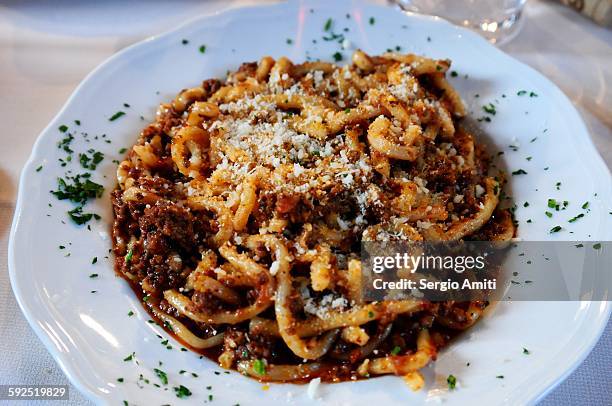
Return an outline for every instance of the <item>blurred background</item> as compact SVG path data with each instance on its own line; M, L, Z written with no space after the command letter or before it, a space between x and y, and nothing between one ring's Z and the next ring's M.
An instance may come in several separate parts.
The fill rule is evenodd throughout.
M78 1L60 0L32 1L0 1L0 143L0 320L0 384L66 384L66 378L31 330L18 308L11 289L6 265L8 236L16 197L19 174L37 136L59 110L83 78L99 64L122 48L148 37L173 28L196 15L213 13L226 8L264 2L251 0L205 1L187 0ZM612 23L612 0L371 0L392 7L444 16L458 23L481 31L504 51L541 72L559 86L577 107L585 121L595 144L608 166L612 166L612 31L608 28ZM545 398L542 404L611 405L612 347L612 328L610 323L598 345L578 370ZM90 404L72 386L70 405Z

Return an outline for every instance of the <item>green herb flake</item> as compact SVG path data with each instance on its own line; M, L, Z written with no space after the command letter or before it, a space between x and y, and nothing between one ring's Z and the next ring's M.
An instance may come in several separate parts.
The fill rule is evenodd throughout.
M334 21L330 18L328 18L325 23L323 28L326 32L330 30L332 26L333 22Z
M523 354L528 355L530 354L530 351L526 348L523 347Z
M517 92L517 96L522 96L527 94L527 91L525 90L521 90Z
M59 131L63 133L64 133L68 130L68 126L64 125L60 125L58 128Z
M93 218L94 218L94 213L84 213L83 210L83 206L77 206L77 207L67 212L68 215L71 220L78 225L82 225L87 223L88 222Z
M398 355L401 351L401 347L397 346L396 346L391 350L391 354L394 355Z
M92 265L97 263L98 259L99 258L95 257L92 259L91 265L92 263Z
M44 165L41 165L36 168L36 172L40 172L42 170L43 166Z
M130 248L124 258L126 264L130 262L132 260L133 254L133 248Z
M125 115L126 113L122 111L118 111L112 115L109 119L109 121L114 121L121 117Z
M132 352L132 353L123 359L123 361L127 362L132 361L135 357L135 352Z
M481 107L485 112L489 114L494 115L496 114L496 110L495 106L491 103L488 104Z
M593 247L596 251L597 250L601 249L601 243L597 243L593 245Z
M512 172L512 175L526 175L527 173L526 171L522 169L518 169L518 170Z
M79 153L79 161L81 165L84 169L95 170L97 166L104 158L104 153L91 149L84 153ZM91 156L87 155L88 152Z
M253 369L257 375L265 375L266 373L266 365L264 361L260 359L258 359L253 362Z
M547 217L552 218L553 214L551 212L547 211L546 210L545 214Z
M189 42L189 40L187 39L182 39L181 43L184 45L187 45Z
M448 375L447 380L448 387L450 390L454 390L456 388L457 380L455 376L451 374L452 375Z
M97 273L93 273L88 276L91 278L97 278L99 275Z
M334 61L337 62L341 61L343 59L343 55L339 52L335 52L332 56L333 56Z
M567 221L570 223L576 222L579 219L585 216L583 215L585 214L581 213L572 218Z
M192 392L186 387L182 385L178 386L180 387L175 387L173 388L177 397L180 398L186 398L192 395Z
M117 378L117 382L122 383L124 382L124 378Z
M457 72L453 70L453 72L452 70L450 74L451 76L452 77L457 77L458 75L458 73Z
M583 209L587 209L589 207L589 203L588 201L584 203L581 207Z
M499 379L504 379L504 375L497 375L496 378Z
M203 54L205 53L207 48L206 45L201 45L199 48L199 52Z
M134 314L135 313L131 310L126 314L130 317L132 317Z
M160 380L162 384L166 385L168 384L168 380L167 373L157 368L154 368L154 371L156 375Z
M560 226L556 226L554 227L550 230L551 235L553 233L554 233L558 232L562 230L562 227Z
M286 41L287 44L289 45L293 44L293 40L289 38L287 38Z
M374 17L370 17L369 19L369 23L370 25L374 25L375 23L375 19Z

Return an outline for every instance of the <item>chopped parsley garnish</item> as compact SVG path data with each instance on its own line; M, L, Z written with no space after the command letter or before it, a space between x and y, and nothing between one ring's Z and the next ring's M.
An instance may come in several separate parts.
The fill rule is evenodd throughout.
M199 52L203 54L206 52L206 45L201 45L199 48Z
M66 179L58 178L58 190L50 192L60 200L64 200L67 199L73 202L83 204L90 198L97 198L101 197L104 190L103 186L94 182L89 179L91 175L87 173L71 177L67 176Z
M545 211L545 215L550 218L552 218L553 214L551 212L547 211Z
M41 165L36 168L36 172L40 172L42 170L43 166Z
M67 212L71 220L78 225L82 225L87 223L93 218L100 219L100 216L94 213L83 213L83 206L78 206L73 209Z
M518 169L518 170L512 172L512 175L524 175L528 173L526 171L522 169Z
M130 248L125 256L125 262L126 264L130 262L133 256L133 248Z
M130 317L134 315L134 312L130 310L128 313L128 317L129 315Z
M368 312L368 317L371 318L375 317L374 316L374 313L371 311Z
M155 373L162 383L162 384L167 385L168 383L168 378L166 372L163 371L157 368L153 368Z
M324 31L329 31L331 29L333 22L334 21L330 18L328 18L325 23L324 26Z
M572 218L567 221L570 223L572 223L585 216L583 215L585 214L581 213Z
M481 107L485 112L489 114L494 115L496 114L496 110L495 106L491 103L488 104Z
M121 148L119 151L120 154L124 154L127 150L127 148Z
M527 92L526 90L525 90L521 90L517 92L517 96L522 96L528 93Z
M551 235L553 233L554 233L558 232L562 230L562 227L560 226L556 226L554 227L550 230Z
M499 379L504 379L504 375L497 375L496 378Z
M289 45L293 44L293 40L289 38L287 38L286 41L287 44Z
M135 352L132 352L132 353L123 359L123 361L128 362L128 361L132 361L135 357Z
M374 25L375 23L375 19L374 17L370 17L369 19L369 23L370 25Z
M338 62L342 60L343 59L343 55L339 52L335 52L333 55L334 61Z
M98 259L99 258L95 257L92 259L91 265L92 263L92 265L97 263Z
M189 42L190 41L186 39L182 39L181 43L184 45L187 45Z
M64 133L68 130L68 126L64 125L60 125L58 128L59 131L63 133Z
M117 111L116 113L112 115L109 119L109 121L114 121L121 117L125 115L126 113L122 111Z
M547 204L549 208L558 208L559 206L556 201L555 199L548 199Z
M122 383L124 382L124 378L117 378L117 382Z
M523 347L523 354L528 355L530 354L530 351L527 349Z
M451 374L447 378L448 389L453 390L456 388L457 381L455 376Z
M593 245L593 247L595 250L599 250L601 247L601 243L597 243Z
M182 385L178 386L180 387L175 387L173 388L177 397L180 398L186 398L192 395L192 392L186 387Z
M397 346L396 346L391 350L391 354L394 355L396 355L400 353L401 349L401 347Z
M453 70L453 72L452 70L450 74L451 76L452 77L457 77L458 75L458 73L457 72Z
M79 161L84 169L95 170L98 164L104 159L104 153L90 149L86 152L92 155L90 157L85 153L79 153Z
M89 277L92 278L97 278L99 275L96 273L92 273L94 274L90 274Z
M258 359L253 362L253 368L256 374L257 373L259 375L265 375L266 373L266 366L264 361L260 359Z
M72 134L67 134L63 139L58 142L58 148L63 150L69 154L73 153L73 151L70 147L70 145L74 137ZM69 162L70 158L70 157L66 158Z
M581 207L583 209L587 209L589 205L589 202L588 201L584 203Z

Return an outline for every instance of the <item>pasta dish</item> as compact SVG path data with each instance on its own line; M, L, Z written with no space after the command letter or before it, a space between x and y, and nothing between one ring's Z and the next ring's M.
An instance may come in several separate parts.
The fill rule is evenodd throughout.
M485 301L461 302L433 302L414 300L362 301L361 241L509 240L515 232L509 212L497 208L503 179L489 175L490 161L483 148L458 121L467 113L460 97L446 79L450 61L393 53L372 57L359 50L354 53L351 64L342 67L324 62L291 63L290 59L265 57L256 63L245 63L223 81L208 78L199 86L181 91L174 100L159 107L155 122L146 127L117 170L118 187L111 195L114 210L113 241L117 272L128 280L154 318L185 345L216 360L220 365L264 381L306 382L316 377L329 382L391 374L402 376L414 390L424 383L420 371L456 333L473 326L489 303Z

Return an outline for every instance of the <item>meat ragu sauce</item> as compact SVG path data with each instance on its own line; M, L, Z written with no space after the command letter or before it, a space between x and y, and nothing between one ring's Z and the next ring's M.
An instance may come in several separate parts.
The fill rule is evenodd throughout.
M172 103L160 105L155 122L146 127L118 169L118 186L111 196L115 219L112 229L116 272L127 280L153 318L185 347L204 355L228 369L236 369L261 381L306 382L318 377L330 382L389 374L401 375L414 390L423 385L420 372L457 333L473 325L487 306L487 302L432 302L399 300L370 303L360 302L360 241L469 239L508 240L515 231L508 211L497 209L500 182L487 175L488 158L470 134L458 127L456 120L465 114L460 98L444 78L451 62L395 53L373 58L357 50L352 65L342 68L321 61L295 65L285 58L245 64L223 82L211 78L198 87L182 91Z

